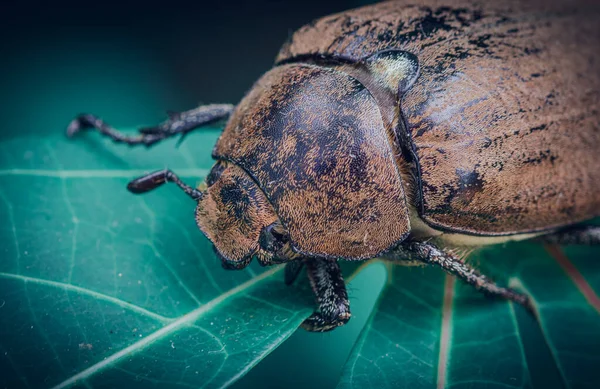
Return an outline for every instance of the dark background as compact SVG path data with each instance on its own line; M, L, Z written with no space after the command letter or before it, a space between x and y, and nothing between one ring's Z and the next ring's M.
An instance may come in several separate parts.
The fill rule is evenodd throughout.
M359 0L333 1L245 1L207 2L110 0L104 1L21 1L2 1L0 8L1 53L0 76L0 115L3 124L0 137L45 133L62 128L74 114L80 111L97 113L116 126L133 126L152 123L163 119L165 110L188 110L199 103L220 102L237 102L260 75L270 68L280 47L294 30L316 18L367 3Z

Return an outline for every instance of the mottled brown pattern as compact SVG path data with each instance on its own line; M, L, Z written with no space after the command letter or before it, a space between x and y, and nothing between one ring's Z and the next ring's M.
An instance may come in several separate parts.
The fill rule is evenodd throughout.
M401 241L409 231L408 212L400 177L378 106L368 90L354 78L333 69L299 64L277 67L263 76L238 106L214 150L214 157L229 160L241 166L254 178L274 206L296 249L305 254L327 257L342 257L348 259L363 259L372 257Z
M403 98L402 110L419 164L422 189L419 208L422 218L431 225L443 229L483 235L499 235L549 229L591 218L600 214L600 49L600 5L593 1L513 1L425 0L414 6L405 1L388 2L323 18L299 30L283 48L278 57L278 62L333 59L356 61L381 50L401 49L417 55L420 66L420 77Z
M196 209L196 222L205 235L213 242L225 265L233 267L243 267L249 263L252 255L259 251L259 236L262 229L277 220L277 216L264 194L243 170L233 164L221 161L214 166L207 180L208 186Z
M276 59L276 63L293 61L297 62L304 58L336 58L357 61L384 50L404 50L417 54L427 54L424 50L447 40L461 39L462 35L478 32L485 33L487 28L507 23L515 23L537 15L544 19L548 14L563 15L576 12L577 16L592 19L600 6L596 0L499 0L495 1L477 0L402 0L398 1L387 1L323 17L308 24L296 31L282 47Z

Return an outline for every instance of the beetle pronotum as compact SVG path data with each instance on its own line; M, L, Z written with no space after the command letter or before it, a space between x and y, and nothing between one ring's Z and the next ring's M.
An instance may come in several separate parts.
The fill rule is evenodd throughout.
M143 128L136 136L124 135L93 115L80 115L68 126L68 136L90 127L120 143L149 146L217 121L228 120L212 154L216 160L203 189L188 186L169 170L158 171L133 180L127 187L132 193L143 193L171 181L197 202L196 215L197 225L212 242L225 268L244 268L254 256L263 265L286 262L285 281L291 284L305 263L320 308L302 326L311 331L327 331L350 319L349 302L337 260L366 260L377 256L396 262L413 261L438 266L489 295L503 297L530 307L527 295L498 286L453 254L451 248L534 238L558 243L599 244L600 227L572 226L600 214L600 45L599 8L590 2L517 1L421 0L418 6L395 0L322 18L298 30L282 48L273 67L252 88L237 106L225 104L204 106L174 115L155 128Z

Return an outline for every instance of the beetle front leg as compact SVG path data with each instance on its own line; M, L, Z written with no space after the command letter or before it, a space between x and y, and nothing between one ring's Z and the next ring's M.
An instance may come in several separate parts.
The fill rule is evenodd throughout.
M154 127L139 128L139 135L128 135L120 132L96 116L89 114L82 114L76 117L69 125L67 129L67 135L71 137L85 129L94 129L118 143L124 143L130 146L139 145L143 145L149 147L165 139L179 135L183 137L193 130L208 124L224 119L228 118L233 110L234 106L229 104L214 104L199 107L191 110L179 113L171 113L168 120Z
M174 183L191 198L196 201L198 201L203 197L203 193L201 191L186 184L174 173L170 169L165 169L146 174L133 180L128 183L127 188L131 193L138 194L142 194L158 188L168 182Z
M600 226L578 226L572 228L560 231L537 238L537 240L546 243L551 243L563 245L600 245Z
M529 297L512 289L498 286L486 276L482 274L474 268L463 262L461 259L450 253L442 250L430 243L412 241L401 244L398 249L394 252L394 259L401 260L415 260L424 263L441 267L445 271L457 277L486 295L506 299L517 303L525 307L528 311L533 312L533 308Z
M300 273L304 265L304 262L300 260L293 260L285 264L284 275L284 281L286 285L291 285L296 279Z
M319 332L329 331L348 322L351 316L348 297L344 281L338 264L336 260L313 259L307 259L305 262L311 286L316 296L316 299L319 306L319 311L314 313L302 323L302 327L308 331Z

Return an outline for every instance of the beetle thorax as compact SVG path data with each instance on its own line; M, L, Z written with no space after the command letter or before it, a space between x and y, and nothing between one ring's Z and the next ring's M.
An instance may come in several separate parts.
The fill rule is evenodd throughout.
M214 150L213 157L233 162L247 173L263 193L289 237L293 251L303 255L332 258L357 259L371 258L399 243L406 237L410 229L405 195L392 141L388 135L377 100L361 82L347 73L328 67L305 64L277 66L260 79L235 110Z

